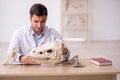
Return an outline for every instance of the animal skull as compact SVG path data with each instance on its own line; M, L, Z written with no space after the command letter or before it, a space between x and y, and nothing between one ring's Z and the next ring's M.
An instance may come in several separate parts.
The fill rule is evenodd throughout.
M45 64L48 63L46 64L51 63L55 63L53 64L60 62L61 58L62 50L62 43L54 41L52 42L48 42L32 50L30 55L32 56L34 61L35 61L36 64Z

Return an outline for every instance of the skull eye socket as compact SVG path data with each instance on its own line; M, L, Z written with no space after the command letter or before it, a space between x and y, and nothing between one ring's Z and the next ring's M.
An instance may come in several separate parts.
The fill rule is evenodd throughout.
M42 54L42 52L37 52L40 54Z
M35 53L35 51L32 52Z
M48 53L52 53L53 52L51 48L50 50L47 50Z

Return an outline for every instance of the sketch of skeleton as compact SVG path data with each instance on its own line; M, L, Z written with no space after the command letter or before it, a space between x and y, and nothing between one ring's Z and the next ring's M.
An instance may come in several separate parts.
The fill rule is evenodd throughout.
M86 9L87 1L85 0L65 0L64 6L64 10L67 12L75 12L73 13L78 12L82 12L82 13L86 12L87 8Z

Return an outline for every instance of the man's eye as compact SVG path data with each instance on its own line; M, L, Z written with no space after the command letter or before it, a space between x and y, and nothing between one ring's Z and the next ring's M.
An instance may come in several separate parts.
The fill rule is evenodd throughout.
M33 21L36 23L38 23L38 21Z

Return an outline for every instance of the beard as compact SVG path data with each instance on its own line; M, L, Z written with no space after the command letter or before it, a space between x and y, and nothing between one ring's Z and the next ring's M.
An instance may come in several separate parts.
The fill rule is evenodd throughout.
M38 35L40 35L42 32L44 28L42 27L38 28L36 27L32 29L34 30L33 31Z

